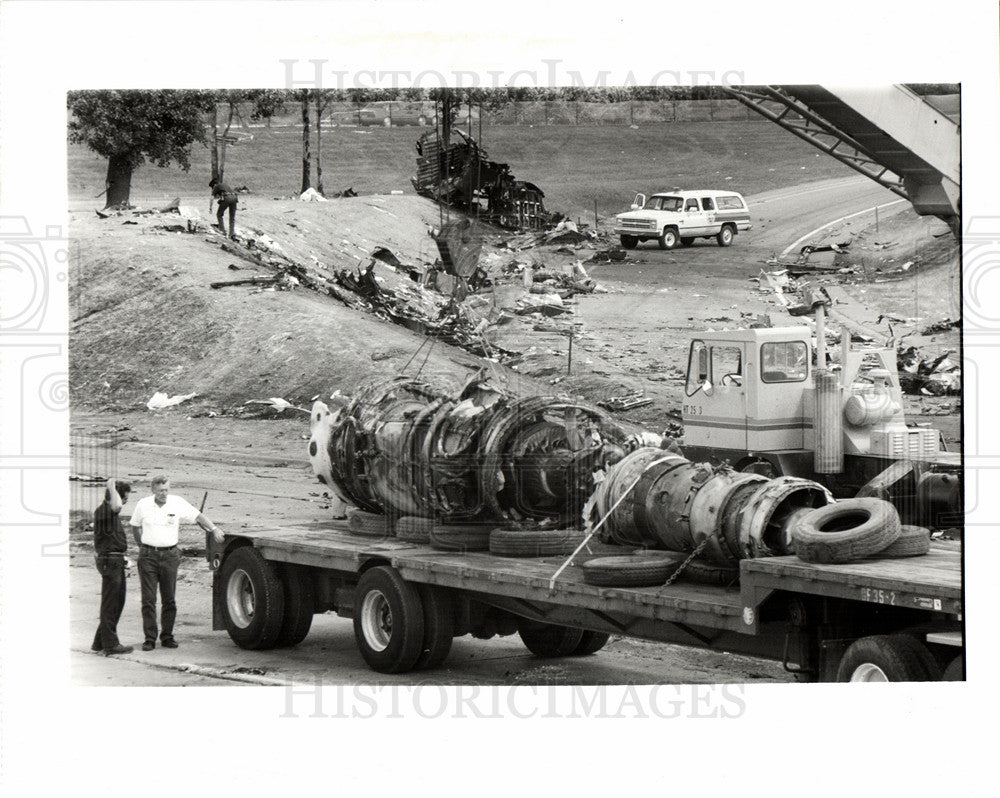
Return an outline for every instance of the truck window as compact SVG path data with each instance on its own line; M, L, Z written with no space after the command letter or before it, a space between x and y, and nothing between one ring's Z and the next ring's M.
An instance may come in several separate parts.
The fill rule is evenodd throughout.
M739 197L731 196L727 197L718 197L717 204L719 210L738 209L743 209L744 205Z
M700 340L693 340L689 352L689 359L686 382L686 395L691 396L704 388L707 393L711 394L711 383L709 379L709 352L704 342Z
M805 342L799 341L788 341L786 342L771 342L763 343L761 347L761 378L764 383L771 383L800 382L806 379L808 372L808 348Z
M699 211L698 201L693 198L687 200L685 207L685 211Z
M742 379L741 348L736 346L713 346L711 350L711 376L712 384L716 386L725 385L742 385Z
M715 206L712 199L709 197L705 197L701 199L702 209L708 211L715 210Z

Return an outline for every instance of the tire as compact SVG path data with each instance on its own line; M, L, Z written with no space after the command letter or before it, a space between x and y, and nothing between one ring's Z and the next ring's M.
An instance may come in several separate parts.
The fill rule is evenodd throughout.
M717 242L720 247L727 247L732 245L735 234L733 228L729 225L724 225L716 237Z
M839 664L836 678L837 682L868 681L908 682L934 681L940 678L940 671L929 651L922 643L908 634L866 636L855 641L846 649Z
M391 535L391 528L388 516L361 510L356 508L352 508L347 511L348 528L353 534L370 537L386 537Z
M908 525L902 525L900 536L893 542L876 554L874 558L900 558L924 555L930 551L930 530L924 527Z
M681 237L680 242L683 247L689 247L693 245L695 241L695 237Z
M421 651L414 666L414 670L424 670L436 668L445 660L450 650L455 631L455 614L451 594L441 588L420 584L417 589L423 608L424 633Z
M676 230L668 227L664 229L658 240L660 249L667 250L673 250L677 245L679 240Z
M496 529L491 532L489 538L489 551L500 556L515 557L540 557L572 553L583 540L584 535L578 531L572 530L522 530Z
M290 647L299 644L308 634L315 611L315 600L312 581L308 572L298 566L286 565L281 569L280 577L284 590L284 616L275 647Z
M427 122L427 120L425 116L422 115L418 117L417 122L418 126L426 126Z
M660 556L640 557L633 555L622 556L600 557L585 562L582 567L584 580L587 584L610 587L641 587L662 585L677 569L686 557L680 554Z
M383 126L386 127L391 127L392 123L391 118L389 117L385 117L382 122Z
M691 561L680 573L678 579L700 584L705 584L727 586L738 584L740 575L739 568L730 568L696 560Z
M395 529L395 534L398 539L409 542L424 543L429 542L430 532L433 526L433 519L411 516L404 516L397 521Z
M610 635L607 633L585 630L579 644L571 653L574 656L588 656L593 654L603 648L610 639Z
M868 498L840 500L808 513L792 526L791 535L796 554L804 561L815 563L847 563L868 557L884 549L900 537L900 523L898 514L894 506L880 499Z
M423 650L424 632L424 619L422 602L415 586L405 581L396 570L388 566L376 566L362 574L355 591L354 628L356 642L363 658L373 670L383 673L400 673L412 669Z
M638 237L630 235L620 235L620 241L621 245L624 249L629 250L636 248L639 242Z
M942 675L942 681L965 681L965 676L964 659L961 654L952 660L945 669Z
M220 573L223 587L225 626L232 640L241 648L252 650L270 649L275 646L281 632L284 618L284 588L272 565L265 560L257 550L249 545L234 550L223 561Z
M440 550L461 552L480 551L489 551L490 530L486 527L474 525L457 525L451 526L433 525L428 536L431 547Z
M563 626L547 624L526 624L519 628L518 632L526 647L538 657L549 658L569 656L574 653L580 645L584 635L583 630Z

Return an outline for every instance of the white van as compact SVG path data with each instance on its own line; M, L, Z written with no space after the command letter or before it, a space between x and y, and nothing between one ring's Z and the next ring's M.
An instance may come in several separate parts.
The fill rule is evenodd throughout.
M679 243L688 247L698 238L715 237L720 246L730 246L735 235L751 229L750 216L744 197L735 192L710 190L678 191L656 193L647 200L644 194L637 194L629 212L618 214L614 230L625 249L632 249L641 241L656 239L661 249L673 249Z

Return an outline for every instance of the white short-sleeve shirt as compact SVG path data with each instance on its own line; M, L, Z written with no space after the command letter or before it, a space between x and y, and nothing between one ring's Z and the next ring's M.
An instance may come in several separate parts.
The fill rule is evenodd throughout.
M172 546L178 543L180 523L194 523L200 512L182 497L169 494L163 506L156 505L155 496L148 496L138 501L129 523L134 527L141 527L141 544L153 546Z

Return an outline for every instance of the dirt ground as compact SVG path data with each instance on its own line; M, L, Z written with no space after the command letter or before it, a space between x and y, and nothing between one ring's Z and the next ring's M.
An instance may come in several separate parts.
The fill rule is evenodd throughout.
M800 234L858 208L866 186L843 181L820 191L811 210L792 217L788 189L750 200L756 227L726 250L709 241L668 253L647 242L621 262L597 263L586 259L611 242L605 229L598 240L512 251L497 234L483 248L497 286L483 294L496 308L524 287L501 273L515 261L555 270L579 260L601 289L572 299L573 364L564 327L536 314L492 330L491 345L516 354L504 366L442 343L431 345L418 333L304 288L281 291L242 286L211 290L208 283L270 272L225 248L217 232L171 232L176 215L100 218L81 207L72 212L70 371L72 403L71 566L74 678L83 683L102 683L113 664L88 657L100 581L93 567L88 520L101 495L97 479L113 474L136 485L135 499L145 494L151 474L167 472L176 491L196 504L207 491L206 513L225 531L329 517L327 496L313 478L307 461L308 417L292 409L280 413L250 401L279 397L303 408L337 388L347 393L368 378L420 371L429 381L454 386L482 367L516 393L570 393L594 402L629 389L643 391L654 403L620 415L621 420L659 433L677 423L688 341L696 330L740 325L767 313L776 326L792 321L776 298L755 280L762 270L779 270L773 259ZM809 243L853 237L859 266L850 273L814 277L839 284L867 314L889 315L888 325L931 356L958 347L958 331L921 336L920 329L955 314L952 310L957 274L953 244L936 236L941 229L900 208L882 215L877 236L867 218L832 226ZM241 236L270 236L285 254L320 274L365 263L374 246L388 247L405 265L426 266L437 255L427 231L441 220L437 207L419 197L382 195L321 203L255 200L238 215ZM602 656L612 665L548 672L511 637L500 641L457 641L458 663L445 677L498 683L552 679L557 682L788 680L773 663L619 639ZM181 621L204 648L130 655L135 662L197 665L192 679L228 679L249 661L220 633L210 633L209 572L200 554L204 536L194 527L182 535ZM350 621L323 617L302 647L310 647L297 671L272 652L260 667L268 678L366 680L350 638ZM906 408L911 418L941 428L952 447L961 445L958 398L913 397ZM125 642L139 641L137 579L132 579L123 628ZM186 403L153 413L144 404L156 392L198 395ZM390 287L401 276L379 266L378 274ZM154 671L136 672L135 683L157 683ZM326 649L342 651L341 669L334 668ZM466 669L481 658L494 658L494 665ZM917 265L897 271L907 259Z

